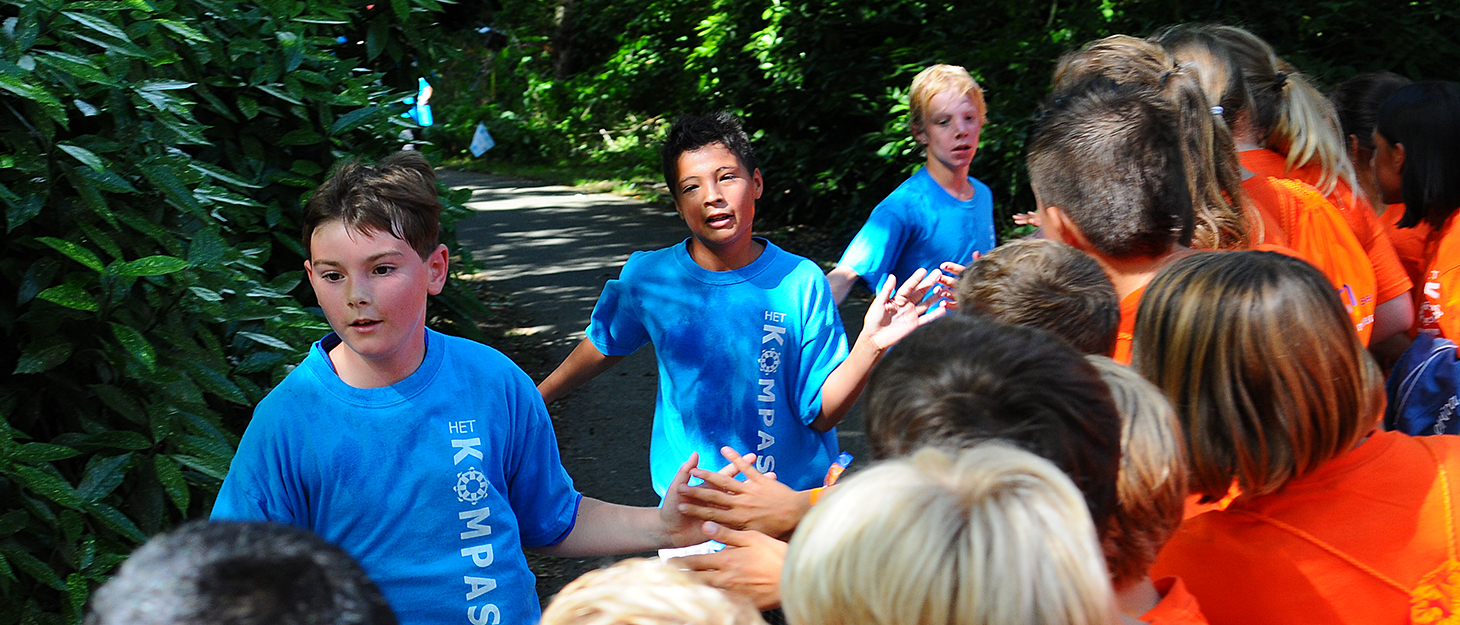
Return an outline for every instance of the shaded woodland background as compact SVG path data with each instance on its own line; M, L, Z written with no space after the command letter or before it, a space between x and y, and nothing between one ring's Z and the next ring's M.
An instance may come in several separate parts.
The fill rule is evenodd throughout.
M0 203L5 207L5 236L0 242L0 459L0 623L80 623L88 595L147 536L207 512L253 406L328 328L301 278L300 205L340 159L381 157L403 145L402 130L437 163L580 180L618 180L650 190L658 181L656 143L675 114L724 108L743 116L761 158L769 190L758 208L761 228L809 227L848 237L871 208L922 161L905 128L905 90L915 72L935 61L967 66L986 88L991 114L972 173L992 186L999 218L1033 207L1021 160L1029 119L1059 55L1097 37L1118 33L1141 35L1178 21L1217 21L1247 25L1324 85L1379 68L1424 78L1460 79L1460 3L1454 0L1285 2L1024 1L932 2L913 0L501 0L454 4L437 0L0 0ZM429 307L432 327L477 338L488 308L458 279ZM434 82L437 126L423 130L401 117L421 75ZM474 271L451 231L463 198L448 194L445 235L457 273ZM462 156L477 122L485 122L499 144L481 160Z

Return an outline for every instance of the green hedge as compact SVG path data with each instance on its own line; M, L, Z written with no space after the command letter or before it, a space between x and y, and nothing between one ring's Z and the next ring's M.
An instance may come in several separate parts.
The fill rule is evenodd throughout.
M392 70L413 91L408 63L433 53L413 45L441 8L432 0L389 0L366 12L361 3L338 0L85 0L28 0L0 5L0 197L5 207L5 235L0 263L0 415L0 623L78 623L88 594L146 536L208 511L252 407L328 328L304 287L297 220L301 201L338 159L354 156L378 157L400 147L404 90L391 88L384 73ZM431 307L438 324L471 334L475 300L455 283ZM452 202L446 219L448 243L454 248L450 224L464 209Z

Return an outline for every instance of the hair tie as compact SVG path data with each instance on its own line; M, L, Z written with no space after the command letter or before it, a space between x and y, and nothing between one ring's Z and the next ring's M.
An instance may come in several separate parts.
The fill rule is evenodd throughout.
M1280 71L1275 74L1274 83L1274 88L1281 89L1285 85L1289 75L1285 72Z
M1210 110L1211 114L1221 116L1224 112L1224 108L1219 105L1217 106L1212 106Z

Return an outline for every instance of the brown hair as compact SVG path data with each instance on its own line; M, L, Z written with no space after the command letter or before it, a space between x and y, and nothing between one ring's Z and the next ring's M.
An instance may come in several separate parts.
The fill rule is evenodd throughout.
M1149 284L1141 300L1133 342L1133 367L1160 388L1177 410L1184 427L1191 464L1191 491L1211 498L1225 495L1234 479L1247 496L1278 492L1285 484L1352 448L1375 424L1384 401L1381 373L1358 337L1348 313L1329 281L1317 269L1302 260L1271 252L1198 253L1169 265Z
M1072 246L1046 239L1024 239L999 246L970 265L959 280L956 291L959 313L986 315L1000 322L1044 329L1065 340L1082 353L1107 355L1113 352L1120 316L1119 301L1112 283L1095 260Z
M1254 238L1261 238L1261 220L1252 217L1256 214L1241 185L1241 176L1233 137L1220 116L1216 116L1193 69L1179 63L1160 46L1152 42L1123 35L1116 35L1090 43L1082 49L1063 56L1055 70L1054 90L1070 89L1097 76L1103 76L1118 83L1143 87L1169 105L1179 124L1184 164L1193 203L1194 224L1190 245L1203 249L1248 249Z
M341 166L311 196L304 208L302 240L307 257L311 251L311 238L314 231L327 222L339 220L349 229L364 233L383 232L405 241L425 260L439 245L439 217L442 207L437 191L435 172L425 158L415 151L403 151L386 157L373 166L350 160Z
M915 135L925 126L925 115L930 102L937 94L947 91L956 91L964 94L972 99L979 111L981 125L987 121L987 107L982 89L965 68L953 65L939 64L926 68L917 74L911 84L909 96L909 126Z
M866 430L873 457L883 459L905 455L923 446L963 448L988 440L1004 440L1050 460L1068 474L1084 494L1096 525L1103 530L1114 510L1119 456L1120 417L1098 372L1066 343L1039 329L1001 324L985 318L960 316L943 317L914 331L892 349L873 372L867 388Z
M1060 207L1098 253L1111 258L1160 257L1172 252L1174 246L1190 241L1193 224L1193 204L1186 175L1178 120L1170 107L1144 88L1123 84L1098 75L1071 88L1057 92L1046 102L1028 146L1027 162L1031 185L1042 205Z
M1110 390L1122 420L1121 463L1118 485L1118 505L1103 539L1107 565L1115 587L1121 589L1145 577L1159 552L1182 521L1188 485L1188 475L1185 440L1174 409L1158 389L1131 369L1106 357L1092 356L1087 359L1096 366Z
M689 574L657 559L634 558L622 561L608 567L588 572L566 585L543 611L540 625L765 625L763 618L746 599L728 594L698 581Z

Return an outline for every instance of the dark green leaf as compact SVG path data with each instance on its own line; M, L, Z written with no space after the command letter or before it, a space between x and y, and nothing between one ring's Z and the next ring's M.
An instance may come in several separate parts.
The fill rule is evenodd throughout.
M154 457L154 465L156 473L168 497L182 514L187 514L190 501L190 490L177 464L165 455L159 454Z
M147 536L129 519L118 510L108 505L97 502L86 503L86 509L98 520L111 529L137 543L146 542Z
M30 517L22 510L12 510L0 515L0 538L7 537L16 533L23 529L27 526Z
M378 15L372 20L368 29L366 38L367 58L374 61L384 50L388 39L390 23L384 15Z
M105 171L106 167L99 157L87 149L62 143L56 145L57 147L93 170L100 172Z
M64 582L50 567L34 556L20 549L11 546L0 544L0 554L16 568L45 585L57 590L66 591L66 586Z
M7 232L12 231L35 217L40 213L44 205L44 197L38 194L27 197L23 203L10 205L6 212L7 224Z
M212 43L212 40L199 31L181 22L163 19L160 19L156 22L161 26L190 40L202 43Z
M188 261L174 257L162 255L154 255L126 263L116 273L121 276L131 276L138 277L164 275L178 272L190 267Z
M32 467L21 465L15 465L9 471L9 475L24 488L37 495L67 508L80 509L82 502L71 485L61 478L41 470Z
M173 80L148 80L138 84L134 89L138 91L162 91L188 89L197 83Z
M261 188L260 185L251 184L235 174L215 165L195 160L188 163L190 167L208 176L235 186L254 189Z
M153 186L182 207L189 210L197 211L201 208L189 189L168 167L153 165L141 165L141 172Z
M311 129L299 129L288 132L275 142L281 145L313 145L322 142L323 138Z
M71 355L73 348L72 343L64 342L45 344L38 342L30 345L21 353L13 374L29 374L40 373L51 369L65 362ZM38 297L44 298L47 292L59 287L54 287L42 292Z
M246 397L238 386L228 379L226 375L206 366L190 361L183 361L184 368L195 382L206 391L233 403L241 405L248 405L249 403Z
M409 17L410 7L409 0L391 0L391 6L398 20L405 23Z
M77 450L67 446L44 443L27 443L14 448L8 455L8 459L14 462L31 464L65 459L73 457L82 453Z
M75 243L51 237L40 237L36 240L58 251L79 263L98 272L104 271L104 267L99 258L91 251Z
M121 484L126 474L126 469L132 458L132 454L128 453L123 455L110 457L94 456L90 461L76 490L78 496L89 502L96 502L107 496Z
M255 99L245 96L239 96L236 101L236 105L243 116L247 119L252 119L258 115L259 111L259 105Z
M291 104L301 105L304 103L296 98L273 86L267 85L258 85L257 89Z
M156 353L154 349L141 332L129 326L114 322L110 324L114 335L131 356L143 364L149 371L154 369L156 365Z
M78 446L96 449L105 448L135 450L148 449L154 445L147 437L139 433L125 430L111 430L86 436L77 443Z
M109 170L97 171L87 169L78 173L90 180L101 191L116 193L136 193L136 188L124 178Z
M112 84L113 80L99 67L86 57L49 50L38 50L41 62L81 79L100 84Z
M73 283L67 283L46 289L37 294L36 298L47 301L69 308L86 311L96 311L100 308L95 300L81 285Z
M119 27L101 18L73 12L65 11L61 11L63 15L85 26L103 34L113 37L122 41L129 42L131 41L130 37Z
M66 120L64 108L60 101L48 91L39 85L33 85L8 74L0 74L0 88L11 93L39 104L46 113L50 117L58 123L65 124Z
M267 346L292 352L293 348L283 341L274 337L267 335L258 333L239 331L238 335Z
M144 426L147 422L147 415L140 405L127 391L109 384L97 384L90 387L102 401L105 405L132 422Z
M197 457L186 455L175 455L171 457L183 466L187 467L220 481L225 479L228 470L228 462L208 461Z
M330 134L335 135L353 129L358 126L381 109L373 106L359 109L350 112L338 118L332 125L330 129Z

